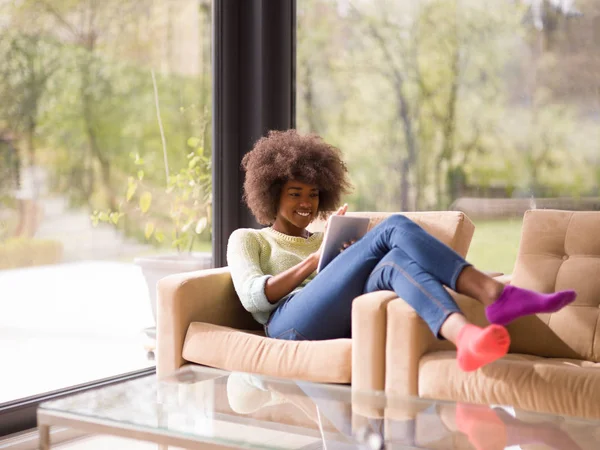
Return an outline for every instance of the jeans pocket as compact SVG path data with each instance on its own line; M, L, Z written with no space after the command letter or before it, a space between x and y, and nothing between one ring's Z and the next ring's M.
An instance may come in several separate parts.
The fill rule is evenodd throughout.
M276 336L271 336L276 339L295 341L300 341L307 340L305 336L304 336L295 329L291 328L279 334Z

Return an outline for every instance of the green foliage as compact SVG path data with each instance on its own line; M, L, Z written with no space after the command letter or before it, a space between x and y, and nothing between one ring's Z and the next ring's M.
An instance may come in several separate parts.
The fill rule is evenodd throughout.
M136 176L128 176L127 187L124 197L117 210L95 210L90 218L95 226L101 222L119 226L121 219L129 215L141 219L144 223L144 239L157 244L168 242L171 247L179 251L192 250L195 240L210 228L212 193L211 158L204 154L203 139L196 137L191 137L186 141L191 150L187 155L187 165L173 175L169 175L167 185L163 191L144 181L146 163L136 152L130 155L135 167ZM163 214L166 207L169 211L167 215Z
M148 0L107 0L102 2L83 2L79 0L27 0L0 5L0 14L7 19L0 38L0 136L6 128L17 135L18 155L30 155L26 162L36 162L48 171L52 190L68 197L73 206L85 206L98 212L93 215L95 223L107 221L129 234L144 239L147 234L153 243L173 244L177 249L191 248L198 237L205 239L210 232L208 220L202 220L210 210L210 76L208 61L200 62L200 70L175 70L157 42L172 38L172 8ZM151 73L156 72L157 94L161 104L160 118L167 145L164 151L155 108L155 92ZM210 48L209 28L204 29L197 57L204 58ZM185 230L199 231L192 236L183 230L184 224L195 218L195 225ZM170 173L165 180L164 160L169 160ZM206 26L201 17L191 25ZM195 11L200 15L206 14L206 8ZM175 48L176 42L164 42Z
M583 196L598 189L600 168L597 107L597 36L591 33L600 8L593 0L581 0L582 17L573 28L560 23L540 34L523 20L527 8L518 3L439 0L399 2L384 0L341 2L330 0L305 0L298 2L297 65L297 123L300 130L316 132L343 150L356 190L349 200L352 208L364 210L446 209L463 189L503 188L505 194ZM170 3L145 0L108 0L100 3L75 0L25 0L0 4L0 13L6 20L0 39L0 131L9 130L17 136L18 158L34 160L50 170L54 191L69 197L73 205L85 205L98 212L95 220L114 224L132 235L184 249L207 234L210 184L210 71L189 72L173 70L169 57L160 56L163 46L171 45ZM151 70L155 70L166 148L165 156L157 122ZM169 160L170 173L166 178L164 160ZM203 55L211 47L203 40Z
M503 188L505 197L520 193L539 195L590 195L598 188L597 176L600 121L590 115L583 99L567 96L564 92L575 89L566 75L571 60L585 70L595 67L594 38L589 33L576 36L576 27L555 37L570 53L561 55L536 31L524 22L525 6L511 2L496 2L492 8L487 3L452 0L433 0L422 2L391 2L384 0L348 3L347 9L327 0L311 0L298 12L298 126L302 131L317 131L344 151L356 189L349 200L352 208L365 210L446 209L464 190L484 192L487 187ZM589 27L595 18L592 2L586 2L584 15ZM586 86L589 92L598 92L591 74Z

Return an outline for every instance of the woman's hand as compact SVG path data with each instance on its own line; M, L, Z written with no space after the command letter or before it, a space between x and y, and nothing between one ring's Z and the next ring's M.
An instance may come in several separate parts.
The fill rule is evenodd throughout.
M333 215L345 215L346 211L347 213L348 206L349 205L345 204L337 210ZM330 219L329 218L324 228L324 232L326 231L329 224Z
M341 253L356 242L356 240L350 240L352 241L345 242L340 250L340 254Z
M323 242L320 247L317 251L310 255L310 257L313 261L315 269L315 271L318 266L318 263L323 249L324 243L324 239ZM337 210L333 215L345 215L348 209L348 206L349 205L345 204ZM324 233L325 233L329 224L329 218L324 229Z

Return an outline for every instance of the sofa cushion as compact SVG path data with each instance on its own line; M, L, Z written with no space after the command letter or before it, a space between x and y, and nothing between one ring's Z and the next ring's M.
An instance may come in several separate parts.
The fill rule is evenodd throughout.
M351 380L351 339L339 339L323 341L291 341L274 339L226 327L194 321L188 328L182 354L184 359L191 362L232 371L255 373L271 376L318 382L350 384Z
M514 341L510 351L549 357L577 358L600 363L600 276L600 232L600 212L584 212L541 210L527 211L524 217L521 241L511 283L516 286L543 292L551 292L573 288L579 295L574 303L554 314L545 314L518 320L508 328Z
M429 211L425 212L405 212L401 213L381 212L350 212L346 214L349 216L366 217L370 218L369 230L393 214L401 214L412 220L432 235L453 249L462 256L465 257L469 248L475 228L472 222L463 212L455 211ZM322 231L325 225L325 221L319 220L313 222L308 228L312 231Z
M460 401L482 404L500 404L514 406L525 410L600 419L600 402L590 400L600 398L600 364L588 361L553 358L545 358L521 354L511 354L474 372L464 372L459 369L456 362L456 351L440 351L427 354L420 360L419 373L419 396L427 398ZM439 378L443 373L443 381Z

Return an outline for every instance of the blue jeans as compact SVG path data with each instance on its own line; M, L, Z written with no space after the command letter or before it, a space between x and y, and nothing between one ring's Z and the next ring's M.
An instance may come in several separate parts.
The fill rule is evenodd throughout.
M454 251L403 215L392 215L374 228L361 239L338 256L309 283L300 291L287 299L272 313L265 327L267 336L286 340L322 340L351 337L351 319L352 301L360 295L380 290L391 290L413 307L428 325L435 336L440 337L440 328L450 314L460 312L459 308L443 286L456 290L456 282L461 271L470 264Z

